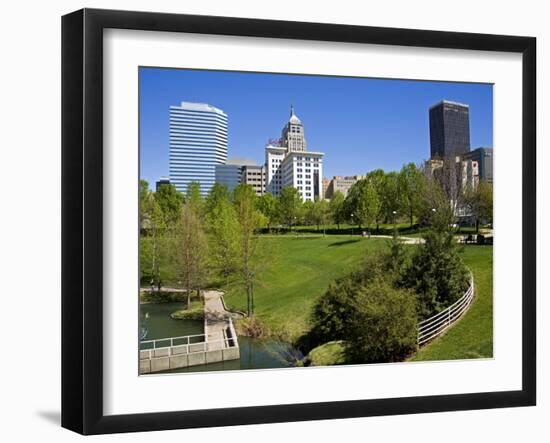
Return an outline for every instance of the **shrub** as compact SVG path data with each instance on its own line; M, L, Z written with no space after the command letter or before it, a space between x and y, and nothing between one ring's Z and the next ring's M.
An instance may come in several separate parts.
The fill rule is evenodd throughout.
M416 326L417 321L416 304L416 299L412 293L403 289L396 289L386 280L382 278L377 278L357 290L353 305L352 314L346 328L347 332L346 351L347 361L355 363L368 363L401 361L416 349Z
M334 340L343 340L346 335L349 321L353 312L353 302L356 295L356 289L365 279L364 275L360 273L355 273L341 278L330 284L327 290L314 307L313 314L313 326L310 336L313 347L326 342Z

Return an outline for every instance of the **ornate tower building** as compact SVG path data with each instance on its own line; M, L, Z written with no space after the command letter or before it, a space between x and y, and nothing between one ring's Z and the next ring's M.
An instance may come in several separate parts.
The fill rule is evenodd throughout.
M283 129L281 138L283 147L287 148L288 152L302 152L306 151L306 143L303 126L299 118L295 114L293 105L291 106L290 117L288 122Z
M290 117L282 132L282 136L278 143L271 144L265 147L266 159L265 167L266 173L266 191L279 196L284 187L293 187L297 189L303 201L311 201L324 198L322 179L323 153L308 151L304 134L304 128L299 118L295 115L294 108L291 107Z

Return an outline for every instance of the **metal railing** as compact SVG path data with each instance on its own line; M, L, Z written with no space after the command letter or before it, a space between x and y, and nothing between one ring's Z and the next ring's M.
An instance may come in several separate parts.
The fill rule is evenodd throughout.
M179 354L186 354L231 348L235 347L239 347L233 323L231 318L229 318L228 335L225 329L220 334L222 338L214 340L208 340L207 334L199 334L150 340L145 340L140 342L140 353L148 350L148 358L154 357L154 351L168 349L168 355Z
M431 317L419 322L417 328L417 343L420 346L435 338L444 332L458 320L467 310L471 304L475 294L473 275L470 271L470 286L463 296L458 300L447 308Z

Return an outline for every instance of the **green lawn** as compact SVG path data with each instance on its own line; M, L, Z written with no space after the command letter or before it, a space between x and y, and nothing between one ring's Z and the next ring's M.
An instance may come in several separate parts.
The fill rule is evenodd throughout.
M317 298L323 294L331 281L359 267L367 253L387 246L388 239L365 239L334 235L326 236L301 234L297 235L262 236L263 247L272 254L254 288L256 312L258 318L274 333L289 341L294 341L310 329L309 320L312 308ZM444 335L421 349L411 360L435 360L492 357L492 246L481 246L473 245L464 247L461 253L467 266L474 272L476 296L472 306L460 321ZM225 302L230 309L246 311L246 297L242 287L226 286Z
M312 307L317 298L323 294L330 282L358 267L363 260L367 251L384 247L388 240L384 239L363 239L346 236L329 236L301 235L297 237L292 235L283 236L262 236L261 241L266 249L273 252L267 268L261 275L254 288L256 316L273 332L293 341L310 329L308 323ZM242 288L234 287L225 287L226 292L225 301L230 308L244 311L246 307L246 298Z
M462 255L467 266L473 271L474 275L476 293L474 301L467 313L445 334L421 349L411 360L416 361L424 361L477 358L483 357L488 358L493 357L493 275L492 271L493 261L492 257L493 251L492 246L466 246Z

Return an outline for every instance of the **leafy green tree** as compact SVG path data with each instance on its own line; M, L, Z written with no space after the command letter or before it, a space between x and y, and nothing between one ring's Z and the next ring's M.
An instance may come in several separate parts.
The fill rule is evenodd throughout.
M422 197L424 190L425 177L421 170L413 163L409 163L403 166L399 174L399 196L403 207L403 211L409 218L411 228L414 221L414 216L418 214Z
M311 226L315 224L315 206L313 201L306 201L302 203L302 210L301 210L303 218L302 220L303 224L307 226Z
M230 201L227 190L224 186L218 187L215 185L208 197L206 202L207 210L206 224L209 233L210 245L209 251L213 268L225 279L237 272L238 268L239 242L239 223L237 219L237 214L234 206Z
M352 304L352 311L346 327L347 331L346 352L348 361L355 363L373 363L402 361L416 349L417 332L416 327L417 323L416 300L413 294L406 290L393 287L386 279L379 277L365 285L357 288Z
M166 226L164 216L160 207L155 197L154 193L149 193L144 203L144 207L146 219L144 222L148 229L151 244L150 255L150 271L151 279L150 283L152 288L156 288L159 293L162 286L162 273L166 249L165 236L165 230Z
M465 205L471 214L475 217L476 225L476 232L479 232L479 225L481 221L491 222L493 217L493 188L491 184L481 180L475 187L470 187L465 190Z
M373 181L368 179L364 179L356 182L350 189L347 198L348 210L360 227L364 226L370 229L370 226L375 222L380 210L381 202L374 185Z
M234 189L234 203L236 211L239 228L239 263L241 278L246 290L247 298L247 312L248 316L254 316L254 296L253 289L254 283L257 277L257 270L258 262L254 260L258 257L258 237L257 232L265 222L263 215L257 208L256 198L257 198L255 191L250 185L240 184Z
M144 228L144 222L147 217L148 205L148 199L150 191L149 190L149 186L147 181L143 179L140 179L139 188L139 216L140 230Z
M438 231L434 229L425 234L425 243L418 246L411 260L410 268L406 272L403 285L413 290L417 295L419 303L418 313L420 319L426 318L444 309L459 299L465 292L469 283L468 272L458 253L458 247L452 233L444 230Z
M204 204L207 218L215 208L219 206L220 202L230 202L231 197L227 186L221 183L217 182L212 186L205 200Z
M279 203L280 217L287 226L291 229L295 221L301 214L302 205L302 201L299 192L296 188L292 187L286 187L282 189L279 199Z
M379 233L379 225L382 220L384 216L383 207L383 195L385 179L385 172L381 169L375 169L367 174L366 179L371 183L376 195L378 200L377 205L378 210L376 212L374 216L374 220L376 224L376 229Z
M439 232L450 231L455 218L453 207L450 202L446 193L440 183L440 181L433 177L425 179L422 189L422 193L419 199L417 212L417 216L422 224L431 226L431 228Z
M173 184L162 184L155 194L155 198L163 214L165 220L166 226L170 228L174 227L178 220L183 202L183 195L178 192Z
M193 290L197 290L197 295L200 295L200 290L205 284L208 274L208 265L207 261L208 253L208 242L203 227L201 219L197 213L196 207L188 200L183 206L176 228L176 258L178 265L178 276L183 281L187 296L187 307L190 308L191 304L191 295Z
M265 217L267 225L268 231L271 232L272 226L279 221L280 216L279 212L278 201L271 193L267 193L258 198L258 208L262 213Z
M185 198L185 201L188 202L193 209L195 213L199 218L203 219L205 212L205 203L201 193L200 183L196 182L193 182L188 185Z
M385 175L383 183L380 190L381 210L382 217L386 223L395 223L403 206L400 198L399 187L399 174L396 172L390 172Z
M345 197L341 191L335 191L330 201L330 212L333 220L337 225L339 231L340 229L340 224L344 221L346 217L345 208Z
M317 231L320 231L320 227L323 226L323 235L325 235L325 225L329 222L330 216L330 209L328 200L323 200L316 198L313 203L312 212L312 219L313 223L317 226Z

